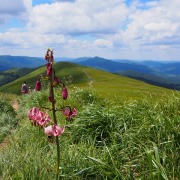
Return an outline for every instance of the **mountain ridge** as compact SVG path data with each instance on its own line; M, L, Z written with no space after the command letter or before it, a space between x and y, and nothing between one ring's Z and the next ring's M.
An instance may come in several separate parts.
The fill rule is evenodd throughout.
M150 60L140 61L136 61L123 59L115 60L107 59L96 56L94 57L90 57L68 58L55 58L55 62L71 62L76 64L93 68L109 72L123 76L132 78L136 79L155 85L172 89L180 90L180 62L165 62ZM10 78L6 81L2 77L7 75L2 72L12 68L33 68L41 66L47 62L42 58L31 57L25 56L14 56L4 55L0 57L0 61L1 65L0 70L2 76L0 76L0 85L5 84L16 78Z
M34 57L24 56L18 56L4 55L0 55L0 64L1 64L0 68L0 72L11 69L16 68L35 68L44 64L45 64L45 60L44 62L43 58Z

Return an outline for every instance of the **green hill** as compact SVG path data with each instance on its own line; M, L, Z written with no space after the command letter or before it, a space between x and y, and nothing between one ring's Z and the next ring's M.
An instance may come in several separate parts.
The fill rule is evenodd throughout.
M16 69L11 69L6 71L0 72L0 86L2 86L15 80L21 77L26 75L31 72L35 70L35 68L17 68L19 69L14 68Z
M86 88L90 88L96 91L100 95L109 99L113 98L117 100L132 100L140 98L149 97L158 98L163 96L164 97L172 91L170 90L155 86L136 80L129 78L124 77L103 71L78 65L73 63L67 62L59 62L54 65L56 70L56 74L61 80L65 81L70 79L72 81L69 85L73 86ZM38 76L42 74L46 74L46 68L47 67L43 66L24 76L19 78L16 80L1 87L0 88L0 92L12 93L16 94L20 94L21 85L25 80L29 86L34 88Z

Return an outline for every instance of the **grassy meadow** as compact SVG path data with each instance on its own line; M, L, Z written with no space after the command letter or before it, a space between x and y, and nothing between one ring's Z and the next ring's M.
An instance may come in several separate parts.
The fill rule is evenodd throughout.
M135 80L93 69L79 66L71 63L57 63L55 67L56 69L56 75L66 82L69 92L69 98L65 101L61 101L61 87L55 87L55 93L57 116L57 121L60 126L66 125L65 132L59 137L60 145L60 174L59 179L70 180L124 180L133 179L159 180L163 179L168 180L176 180L180 179L180 140L180 93L163 88L157 87ZM35 179L50 180L55 179L56 163L56 144L49 141L42 128L36 126L32 126L30 121L27 117L28 110L35 106L40 108L52 117L52 112L47 109L52 106L48 101L48 91L47 83L44 82L43 90L22 96L1 94L3 106L8 109L9 116L7 121L6 115L7 111L3 109L0 123L3 123L4 128L8 127L8 131L1 137L7 141L6 145L0 148L0 179ZM39 74L45 73L45 68L42 67L25 76L0 88L0 92L10 91L14 90L14 94L18 94L22 82L26 80L30 85L35 83ZM78 116L71 122L67 121L61 113L61 106L67 106L76 107L78 111ZM13 110L11 105L16 98L19 103L19 107L17 111Z
M172 90L156 86L151 85L144 82L129 78L124 77L103 71L78 65L73 63L63 62L59 62L54 65L56 71L56 75L67 84L71 85L71 87L76 86L82 88L91 89L97 92L98 95L104 98L111 99L117 102L122 101L129 101L137 99L137 100L146 98L147 99L153 99L153 101L160 98L165 98L171 94L172 94ZM39 75L46 74L46 67L43 66L20 78L1 87L0 88L0 92L7 93L12 93L20 95L20 91L22 83L26 80L28 87L34 88ZM46 82L45 85L46 88Z

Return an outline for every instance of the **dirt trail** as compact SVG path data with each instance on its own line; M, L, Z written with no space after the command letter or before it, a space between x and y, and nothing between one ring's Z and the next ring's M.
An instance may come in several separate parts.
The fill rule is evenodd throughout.
M3 141L3 142L0 143L0 149L3 149L7 146L8 142L8 137L5 137ZM13 107L15 111L17 111L19 107L18 101L16 100L15 99L12 103L12 107Z
M87 76L90 82L88 83L90 88L91 86L92 88L93 81L92 77L85 71L84 72Z
M12 107L13 107L15 111L17 111L19 107L18 101L16 100L15 99L12 103Z

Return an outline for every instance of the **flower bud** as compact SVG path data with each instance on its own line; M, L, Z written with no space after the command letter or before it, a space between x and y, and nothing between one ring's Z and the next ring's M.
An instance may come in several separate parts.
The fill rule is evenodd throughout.
M36 83L35 88L37 91L40 91L42 87L41 84L42 83L38 80Z
M68 92L66 87L64 86L62 89L62 97L65 101L66 100L68 96Z
M52 75L52 66L51 63L49 67L47 67L47 75L50 76Z
M52 96L49 96L48 98L49 102L54 103L52 102L56 103L56 100L53 100Z

